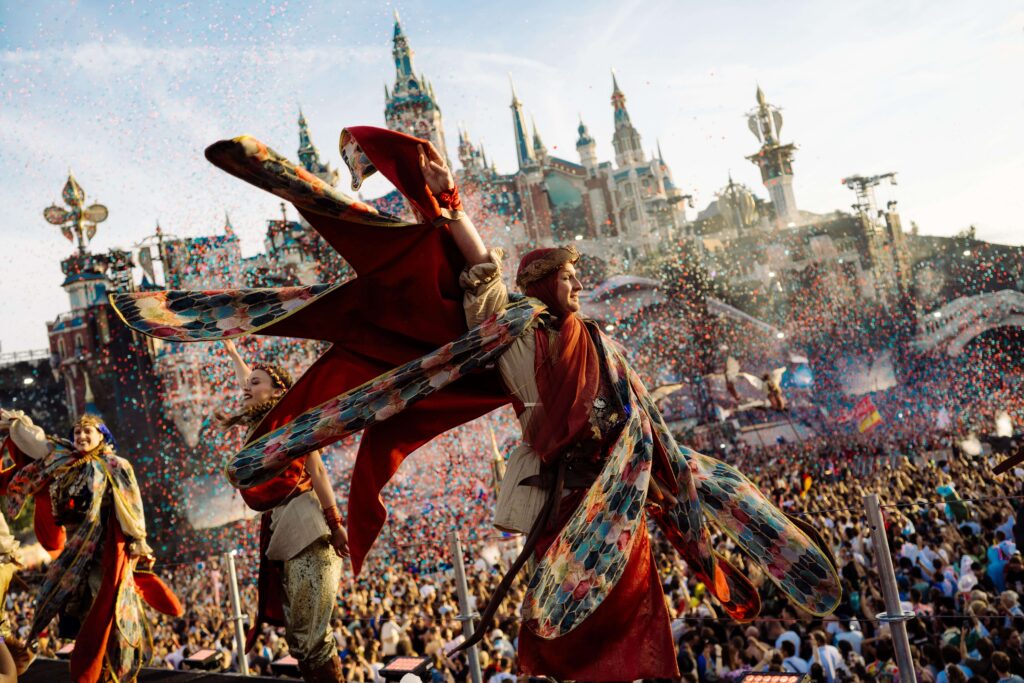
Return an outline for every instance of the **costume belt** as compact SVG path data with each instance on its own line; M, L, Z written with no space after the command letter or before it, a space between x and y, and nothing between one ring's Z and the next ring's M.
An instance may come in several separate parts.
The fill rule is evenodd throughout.
M542 468L541 473L520 480L519 485L535 486L548 491L544 506L530 528L522 549L489 599L474 633L455 650L460 651L478 644L487 632L501 603L506 596L516 576L532 555L543 532L553 526L558 520L561 500L566 489L572 490L587 489L596 481L604 464L595 460L562 457L555 466Z

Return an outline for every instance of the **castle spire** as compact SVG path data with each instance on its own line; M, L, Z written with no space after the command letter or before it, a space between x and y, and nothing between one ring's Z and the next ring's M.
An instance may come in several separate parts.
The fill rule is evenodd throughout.
M639 133L632 124L626 106L626 98L620 87L614 70L612 70L613 90L611 101L614 111L614 125L613 144L616 154L616 162L619 167L623 167L635 163L643 162L644 156Z
M395 81L390 93L385 86L385 119L389 129L429 139L444 159L448 158L444 135L440 108L437 103L432 85L423 75L416 72L413 58L414 54L396 11L394 25L392 54L395 66Z
M299 141L298 156L303 166L312 173L316 173L322 169L323 165L320 160L318 151L312 142L309 131L308 124L300 105L299 110L298 124L299 130Z
M536 166L536 160L533 148L529 143L525 118L521 101L518 99L510 73L509 79L512 95L512 101L510 106L512 110L515 141L518 164L520 169Z
M533 139L533 149L536 157L540 159L546 156L546 148L539 134L534 117L531 114L531 124L533 132L532 141Z
M317 149L312 142L307 121L300 105L298 122L299 130L299 143L298 156L301 164L308 171L333 187L338 183L338 172L331 169L330 165L322 162Z
M393 50L392 52L396 68L396 91L399 87L398 83L404 78L416 78L413 63L413 58L414 54L402 29L399 16L396 9L393 37Z
M576 146L582 165L589 170L597 166L596 148L596 144L594 140L590 135L587 128L580 115L577 131L578 135Z

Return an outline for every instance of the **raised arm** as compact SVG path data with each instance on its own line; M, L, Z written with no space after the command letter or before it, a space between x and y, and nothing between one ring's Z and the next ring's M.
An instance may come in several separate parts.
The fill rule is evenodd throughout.
M222 341L229 356L234 363L236 375L240 388L244 388L251 372L251 369L240 355L235 345L231 339L226 339Z
M39 460L46 457L52 449L43 429L33 423L32 419L21 410L8 410L0 408L0 442L8 435L19 450L32 459Z
M471 267L475 265L490 262L488 252L472 221L464 211L460 211L458 219L449 223L451 233L457 245L467 262L467 266ZM451 192L455 187L454 178L444 159L431 144L419 146L420 155L418 160L426 183L432 194L437 198L446 192Z
M305 465L306 471L310 476L314 490L323 510L325 520L331 532L331 545L339 557L349 557L347 533L344 528L333 491L325 468L322 461L320 449L311 452L306 456Z

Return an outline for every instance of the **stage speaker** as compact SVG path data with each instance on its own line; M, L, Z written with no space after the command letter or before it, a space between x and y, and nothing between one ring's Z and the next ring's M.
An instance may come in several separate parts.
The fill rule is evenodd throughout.
M70 660L75 646L74 641L65 645L56 652L56 658L64 660Z
M298 662L296 658L290 655L287 655L271 663L271 671L276 676L287 676L297 678L301 678L301 674L298 666Z
M404 675L411 674L418 676L429 673L432 667L430 658L426 657L419 657L397 656L386 663L386 664L378 673L385 681L401 681Z
M214 650L205 649L195 652L182 661L182 668L190 670L213 671L220 669L223 661L220 653Z

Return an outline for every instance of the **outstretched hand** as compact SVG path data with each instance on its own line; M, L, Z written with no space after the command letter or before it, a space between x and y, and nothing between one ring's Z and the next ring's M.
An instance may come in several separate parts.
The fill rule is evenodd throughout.
M418 145L420 169L427 185L432 194L437 195L445 191L451 190L455 185L454 178L447 164L430 142Z

